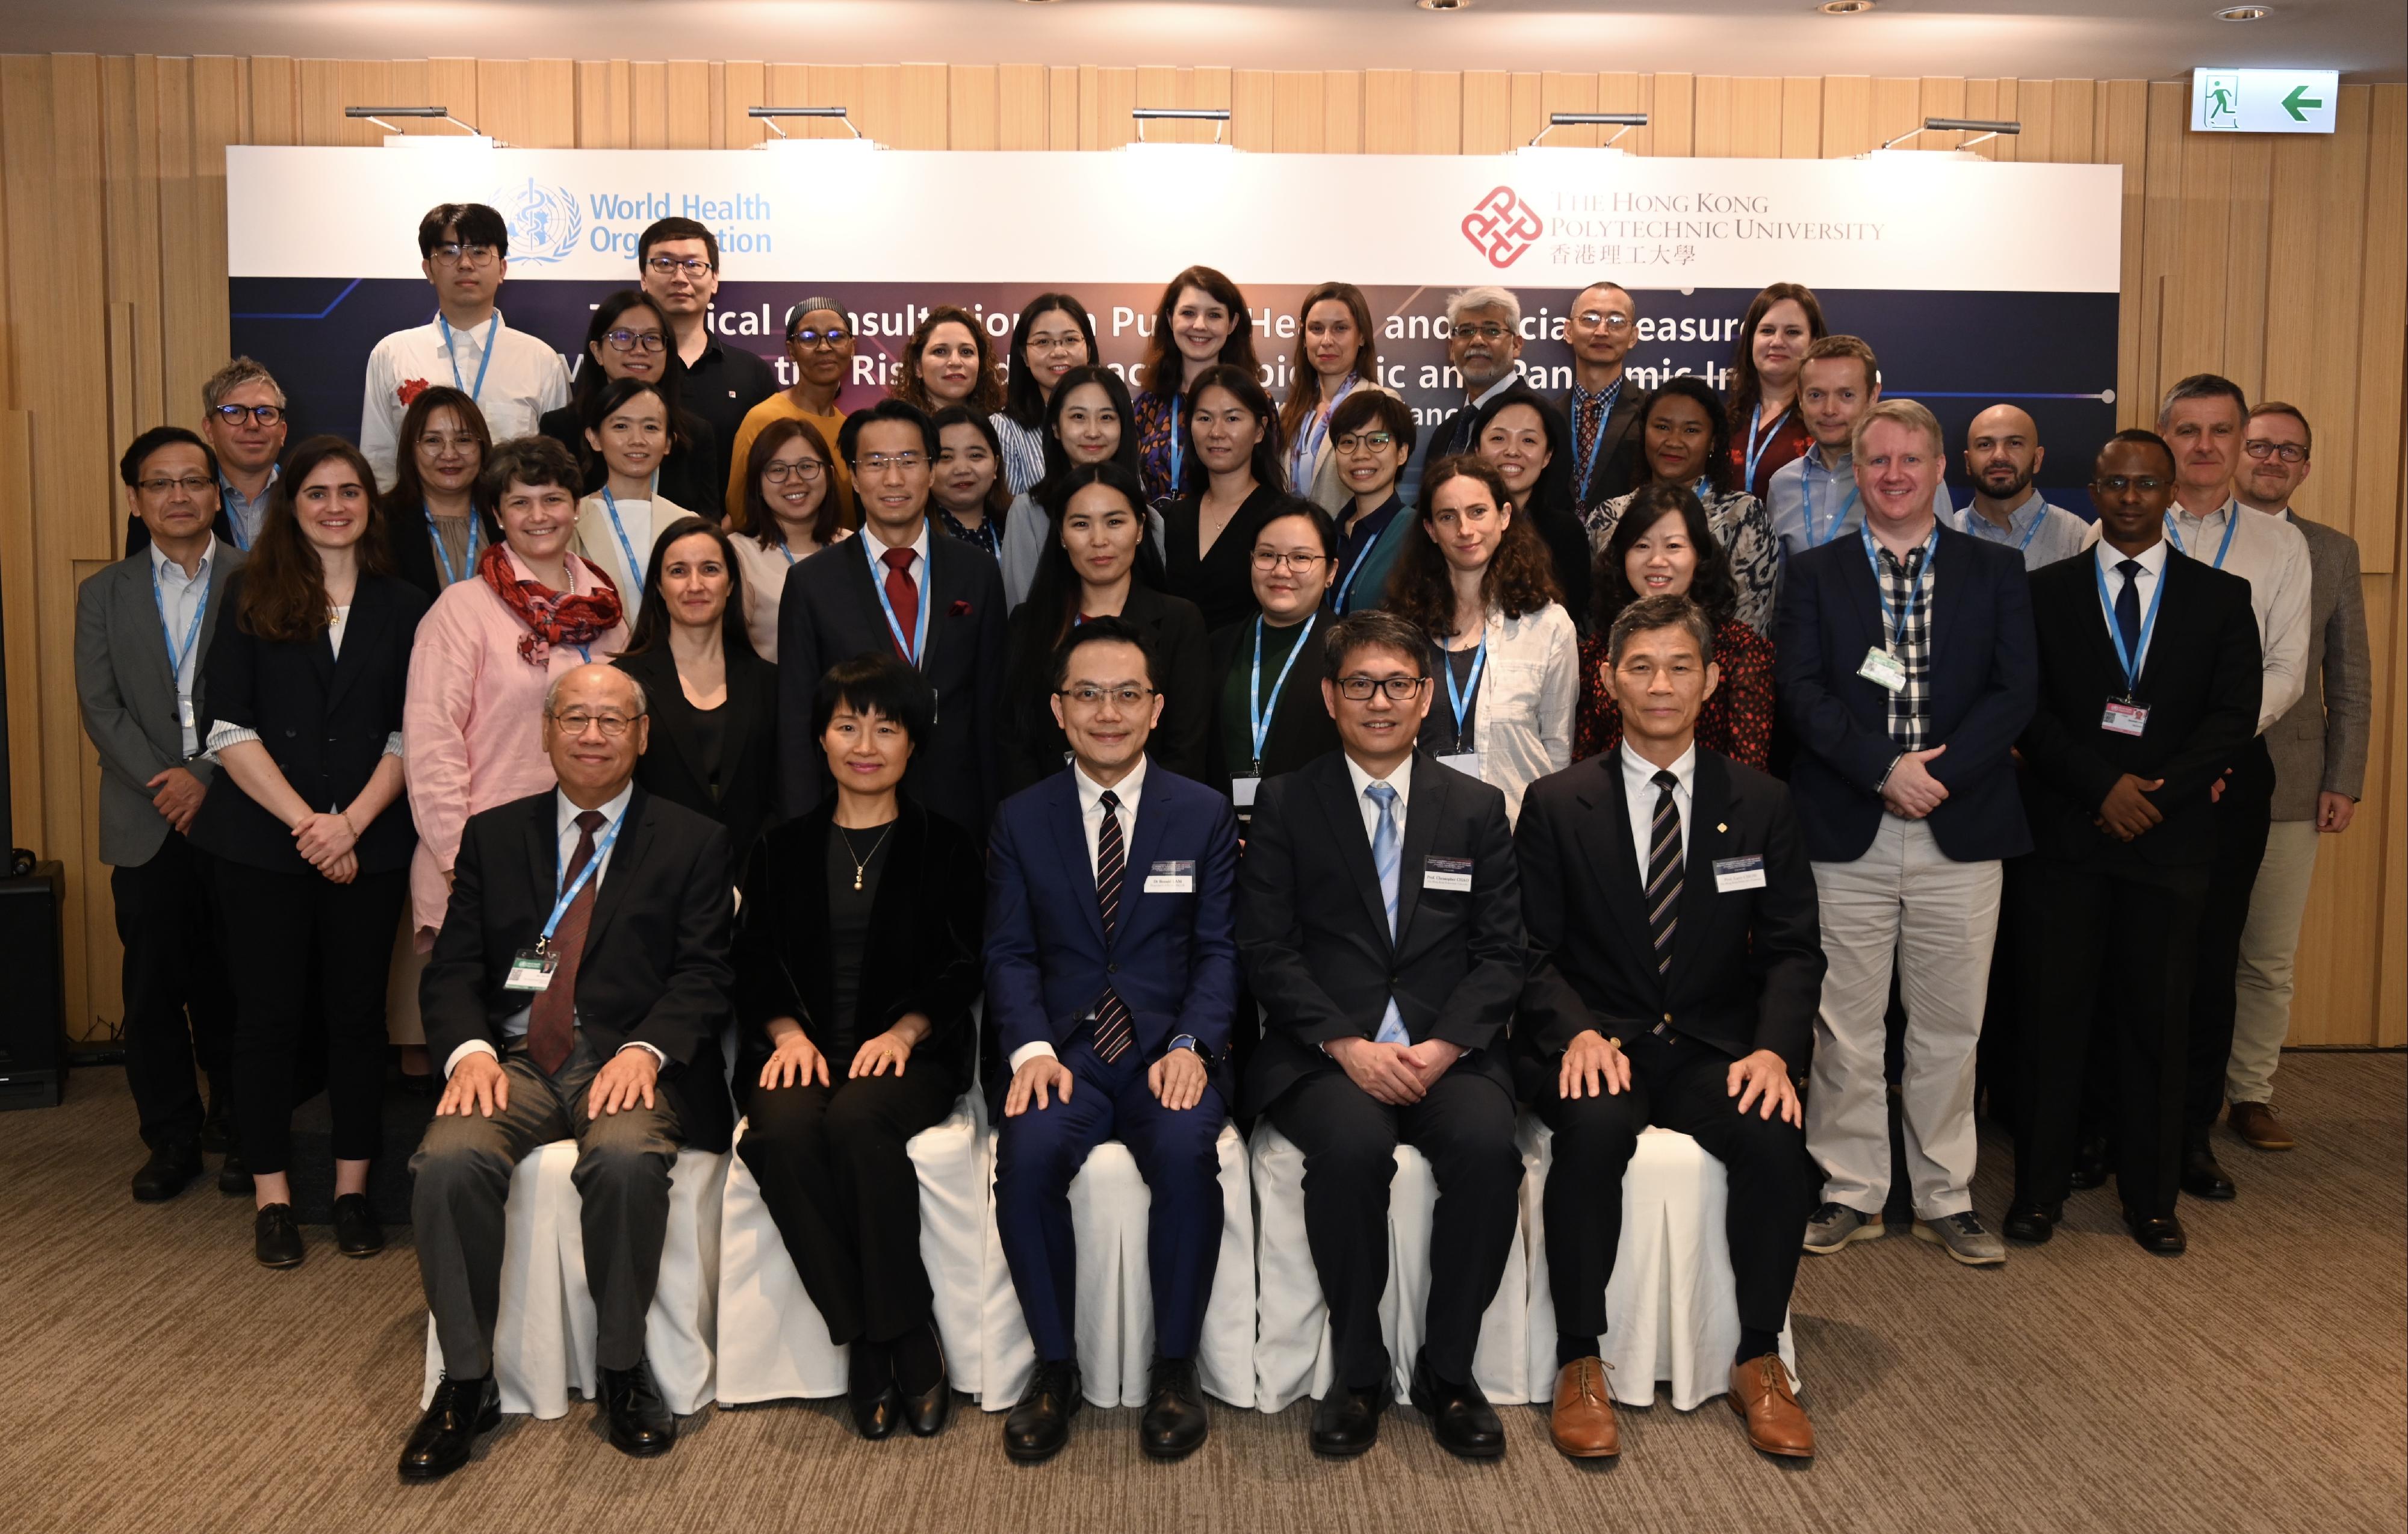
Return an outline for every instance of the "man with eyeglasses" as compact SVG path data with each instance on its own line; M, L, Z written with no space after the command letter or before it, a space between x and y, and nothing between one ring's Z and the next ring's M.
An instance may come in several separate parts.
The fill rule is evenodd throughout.
M2178 557L2165 532L2177 477L2175 451L2151 431L2120 431L2099 452L2090 487L2100 529L2094 555L2058 561L2029 577L2039 657L2040 705L2021 737L2022 789L2035 844L2012 884L2018 1004L2014 1189L2003 1229L2009 1240L2034 1244L2051 1239L2072 1183L2088 1060L2111 1067L2117 1183L2128 1230L2144 1250L2172 1256L2187 1246L2176 1209L2184 1140L2184 1085L2195 953L2220 834L2210 791L2257 729L2261 684L2259 646L2246 582L2205 561Z
M680 381L681 406L705 420L714 432L720 482L727 484L737 437L750 410L779 391L776 372L765 359L747 348L725 344L710 329L710 312L720 282L720 247L709 226L689 218L672 217L652 222L638 237L638 264L641 287L667 318Z
M1503 287L1479 284L1452 294L1445 305L1448 363L1460 380L1466 402L1433 427L1420 471L1440 458L1472 451L1474 426L1483 406L1518 380L1523 339L1520 330L1521 309L1517 295Z
M1433 693L1426 635L1397 614L1373 609L1344 619L1327 633L1321 694L1342 747L1261 785L1242 864L1239 944L1252 993L1265 1009L1266 1029L1246 1071L1244 1101L1303 1152L1306 1239L1329 1314L1335 1377L1312 1413L1310 1446L1324 1456L1351 1457L1371 1448L1398 1371L1383 1340L1382 1306L1388 1281L1388 1206L1396 1147L1410 1143L1428 1158L1438 1184L1423 1346L1410 1365L1410 1396L1443 1448L1463 1458L1492 1459L1505 1451L1502 1425L1471 1376L1483 1317L1496 1295L1517 1229L1521 1172L1512 1070L1503 1043L1523 978L1522 917L1513 844L1502 792L1414 750Z
M417 230L423 272L437 293L437 314L429 324L392 333L378 343L366 364L359 445L383 488L394 484L399 427L409 403L426 387L444 383L466 393L477 404L495 442L536 434L542 415L567 403L569 379L566 362L552 346L529 334L508 328L494 303L507 274L509 229L500 212L481 204L445 204L428 210Z
M288 430L284 394L265 367L249 357L236 357L204 382L201 430L213 459L215 505L210 508L210 529L215 537L237 550L248 550L264 523ZM149 547L151 533L138 511L128 513L123 549L128 556Z
M1577 294L1565 319L1564 334L1572 354L1573 382L1555 401L1571 425L1576 509L1585 509L1627 493L1644 480L1636 424L1645 392L1627 382L1623 365L1636 339L1636 310L1633 296L1618 283L1602 280Z
M752 444L760 432L778 419L796 419L810 424L826 443L837 443L847 416L838 402L852 375L855 345L850 320L836 299L810 295L789 307L785 316L784 332L793 382L763 399L746 413L730 447L735 469L725 480L728 516L742 515ZM848 496L853 493L850 468L840 456L834 466L837 487Z
M986 1025L1010 1080L988 1073L997 1135L994 1183L996 1227L1036 1355L1035 1372L1002 1428L1006 1455L1020 1463L1048 1459L1065 1445L1082 1395L1074 1310L1079 1266L1068 1188L1096 1144L1117 1138L1135 1160L1151 1194L1148 1272L1155 1342L1139 1445L1151 1458L1180 1459L1202 1444L1210 1428L1196 1358L1222 1243L1224 1215L1217 1148L1230 1094L1226 1060L1240 980L1232 934L1237 832L1229 800L1148 760L1145 748L1164 707L1145 631L1117 616L1076 625L1054 653L1053 710L1069 747L1070 765L998 807L989 859L985 948Z
M727 832L710 819L638 789L633 774L650 737L644 690L624 671L595 662L559 674L544 697L541 740L558 786L470 816L463 832L449 906L420 985L428 1045L446 1084L412 1163L412 1217L422 1277L444 1373L398 1464L404 1482L437 1481L467 1463L475 1436L496 1426L501 1402L493 1369L508 1198L517 1163L547 1141L574 1139L585 1278L593 1297L602 1412L612 1446L636 1458L667 1453L677 1426L647 1367L644 1339L669 1215L671 1168L682 1147L725 1153L734 1129L719 1040L730 1019L732 904Z
M2298 515L2291 499L2311 473L2312 430L2302 411L2288 403L2258 403L2246 423L2233 491L2239 506L2291 524L2305 539L2312 569L2302 696L2264 733L2275 775L2269 836L2241 939L2233 1038L2225 1081L2230 1127L2244 1141L2264 1152L2292 1149L2293 1135L2271 1111L2272 1084L2290 1019L2294 960L2321 835L2347 831L2362 790L2372 722L2371 669L2358 545L2347 533Z

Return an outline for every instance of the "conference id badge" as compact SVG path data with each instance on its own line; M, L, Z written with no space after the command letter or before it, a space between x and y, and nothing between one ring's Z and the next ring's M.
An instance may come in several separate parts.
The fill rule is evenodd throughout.
M1234 808L1250 809L1254 805L1261 780L1259 776L1244 776L1232 779L1231 786L1231 797Z
M1482 757L1478 751L1440 755L1436 758L1440 765L1452 768L1476 780L1482 778Z
M1856 674L1893 693L1902 690L1908 681L1904 665L1896 655L1885 648L1875 646L1869 648Z
M1154 861L1143 884L1143 894L1195 894L1195 864L1192 860Z
M1472 888L1473 860L1430 856L1425 859L1424 884L1425 891L1438 891L1469 893Z
M1767 887L1767 879L1763 857L1760 853L1713 860L1713 865L1717 894L1727 894Z
M505 982L505 989L517 992L538 993L548 989L556 968L556 957L538 947L519 951L514 956Z
M2143 734L2149 710L2132 701L2110 698L2105 704L2100 727L2107 732L2137 738Z

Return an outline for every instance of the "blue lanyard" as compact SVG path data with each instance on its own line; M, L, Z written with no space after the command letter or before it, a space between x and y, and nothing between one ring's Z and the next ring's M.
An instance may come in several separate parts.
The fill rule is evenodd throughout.
M1809 548L1818 547L1839 536L1850 509L1856 503L1856 490L1852 480L1844 498L1835 513L1829 530L1818 538L1815 535L1815 525L1811 489L1813 466L1801 469L1800 485L1803 501L1806 538Z
M2035 515L2031 523L2017 545L2018 553L2022 553L2027 552L2046 518L2048 508L2044 502Z
M2159 573L2141 627L2137 651L2128 651L2110 596L2104 573L2096 556L2092 561L2095 581L2106 617L2109 634L2127 681L2126 698L2135 696L2140 671L2168 581L2163 572Z
M453 351L452 333L447 320L438 314L437 323L453 376L455 388L466 389L473 403L480 403L481 389L493 356L493 346L500 317L497 311L489 323L483 344L483 353L473 387L464 384Z
M1335 410L1360 380L1351 373L1335 394L1307 423L1293 452L1290 479L1292 484L1308 484L1322 444L1326 440L1329 425Z
M1787 408L1774 419L1772 431L1759 437L1762 422L1762 409L1760 401L1754 409L1745 452L1745 477L1741 487L1752 493L1759 463L1772 441L1778 435L1781 423L1789 413Z
M1270 717L1294 665L1309 641L1318 616L1317 609L1307 621L1301 633L1294 642L1273 685L1269 705L1264 703L1261 692L1261 664L1265 621L1259 613L1254 625L1254 644L1250 689L1250 722L1255 771L1259 774L1261 760L1270 724Z
M539 949L548 949L558 925L586 882L594 878L611 849L624 823L624 811L612 823L576 878L561 890L541 932L538 945Z
M1182 440L1186 425L1182 394L1174 395L1170 403L1171 417L1169 437L1170 493L1173 499L1182 494L1181 473L1182 461Z
M880 540L866 533L855 539L863 546L872 577L872 583L893 639L905 659L915 668L921 667L926 638L929 610L932 605L924 589L918 606L914 635L907 638L887 594L877 556L870 552L870 545Z
M1575 501L1586 495L1597 461L1601 452L1607 426L1622 388L1623 380L1618 378L1613 384L1597 394L1598 427L1586 457L1577 460L1577 477L1573 489ZM1574 403L1573 427L1576 452L1578 431L1577 413L1584 392L1575 382L1573 386Z
M454 570L430 507L422 502L435 552L441 564L446 588L460 579ZM480 520L472 503L468 516L469 529L465 563L466 567L473 571L478 560Z
M200 584L200 594L180 648L166 622L164 595L158 564L154 559L151 567L154 605L158 611L171 671L171 678L179 693L183 690L182 674L185 661L193 654L208 602L208 586L206 572L197 572L193 579Z
M791 566L796 563L796 557L789 544L782 541L775 546L782 555L787 565Z
M2228 523L2212 567L2221 570L2230 549L2240 518L2239 509L2235 506L2228 513ZM2172 512L2164 516L2164 529L2175 551L2188 556L2187 550L2180 535Z
M611 525L623 552L631 585L639 604L643 595L643 570L637 558L619 514L614 495L606 484L601 493ZM656 499L658 471L654 470L653 489Z
M1894 615L1887 591L1887 582L1880 565L1875 541L1868 526L1860 528L1860 534L1875 582L1885 624L1885 636L1890 649L1902 640L1905 623L1922 606L1922 591L1935 556L1939 528L1935 525L1922 546L1923 557L1910 588L1905 613Z
M1380 532L1366 539L1353 563L1338 585L1332 606L1334 611L1343 615L1347 610L1346 603L1351 588L1372 552L1389 530L1384 525ZM1403 511L1400 506L1396 515L1402 515Z
M1442 652L1442 666L1455 724L1455 738L1457 748L1461 747L1467 724L1467 711L1476 697L1488 647L1487 626L1484 621L1483 632L1468 682L1458 689L1450 652Z

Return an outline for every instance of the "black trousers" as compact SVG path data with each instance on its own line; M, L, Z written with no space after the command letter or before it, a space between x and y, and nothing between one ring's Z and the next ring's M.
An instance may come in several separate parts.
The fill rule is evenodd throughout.
M2162 867L2133 862L2074 864L2034 857L2015 885L2019 1015L2015 1203L2053 1206L2066 1197L2091 1082L2102 1083L2122 1200L2128 1214L2148 1219L2172 1215L2179 1183L2186 1044L2201 910L2213 880L2207 867Z
M289 1170L291 1110L315 957L326 1050L325 1082L331 1108L333 1154L337 1160L372 1159L380 1150L388 968L408 885L407 869L360 874L349 884L336 884L312 871L296 874L267 870L220 859L214 863L237 1006L234 1055L236 1120L247 1164L255 1174L275 1174Z
M939 1071L924 1063L901 1074L846 1078L844 1062L830 1060L831 1086L753 1087L748 1100L748 1126L735 1148L753 1175L807 1291L837 1344L893 1340L928 1320L934 1295L920 1254L919 1176L907 1153L908 1140L950 1114L955 1096Z
M1396 1147L1410 1143L1428 1159L1439 1189L1430 1242L1431 1283L1425 1324L1425 1351L1431 1371L1450 1382L1469 1383L1483 1318L1497 1292L1518 1223L1517 1193L1523 1174L1512 1094L1492 1078L1455 1068L1438 1079L1420 1102L1401 1107L1379 1103L1333 1065L1296 1082L1268 1111L1272 1123L1303 1153L1305 1217L1309 1243L1329 1312L1337 1376L1349 1389L1370 1389L1390 1376L1380 1312L1388 1275L1388 1209Z
M2203 1143L2222 1109L2237 1006L2237 967L2254 886L2269 839L2274 774L2268 750L2261 737L2252 740L2234 763L2224 792L2213 810L2216 829L2216 849L2199 925L2195 977L2191 987L2184 1131L2190 1143Z
M1689 1135L1725 1165L1727 1180L1727 1232L1742 1326L1776 1333L1785 1325L1808 1218L1821 1180L1806 1151L1803 1127L1760 1115L1757 1104L1741 1114L1727 1088L1731 1058L1694 1039L1641 1034L1628 1044L1631 1086L1616 1095L1565 1099L1556 1096L1552 1079L1533 1105L1554 1132L1552 1162L1543 1200L1546 1246L1558 1334L1600 1337L1607 1329L1606 1295L1623 1226L1622 1180L1641 1133L1652 1124Z
M212 1095L229 1101L236 1008L221 947L222 934L209 872L211 858L171 829L156 853L145 864L113 867L110 878L116 925L123 949L122 979L126 1073L142 1140L152 1149L198 1140L206 1115L194 1071L208 1077Z

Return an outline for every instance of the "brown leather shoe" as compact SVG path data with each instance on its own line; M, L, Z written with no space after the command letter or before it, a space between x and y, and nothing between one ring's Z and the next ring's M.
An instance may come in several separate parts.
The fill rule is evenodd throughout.
M1742 1418L1749 1442L1761 1453L1787 1457L1811 1458L1815 1454L1812 1424L1792 1392L1787 1370L1778 1354L1770 1354L1732 1365L1728 1399L1735 1412Z
M2272 1113L2266 1103L2236 1103L2230 1106L2229 1120L2232 1131L2244 1141L2258 1150L2272 1152L2292 1150L2296 1143L2292 1134Z
M1618 1456L1620 1449L1617 1420L1604 1377L1608 1366L1597 1356L1586 1356L1560 1367L1555 1387L1550 1430L1555 1446L1567 1456L1581 1458Z

